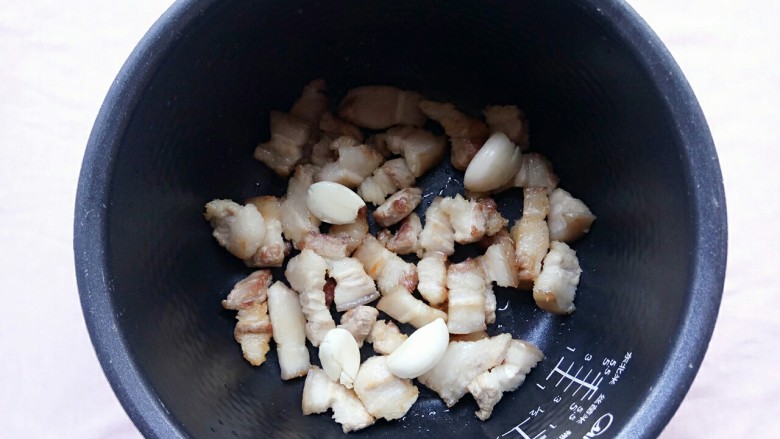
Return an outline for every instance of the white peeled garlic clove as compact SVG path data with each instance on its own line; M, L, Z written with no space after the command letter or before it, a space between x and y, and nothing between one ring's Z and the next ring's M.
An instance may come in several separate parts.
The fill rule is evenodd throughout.
M387 366L391 373L400 378L416 378L432 369L441 359L448 347L449 337L447 326L441 317L418 329L413 333L394 351L387 357Z
M360 367L360 354L358 346L352 334L344 328L335 328L328 331L319 347L319 358L324 371L330 379L343 385L350 390L353 386L353 383Z
M356 220L359 209L365 206L365 203L360 196L345 186L334 182L326 181L323 181L312 184L308 189L308 193L306 203L307 207L312 214L322 221L332 224L348 224L352 223Z
M464 185L466 189L475 192L486 192L500 188L510 181L517 173L521 164L521 150L504 134L499 131L490 136L483 146L476 154L466 169L464 179Z

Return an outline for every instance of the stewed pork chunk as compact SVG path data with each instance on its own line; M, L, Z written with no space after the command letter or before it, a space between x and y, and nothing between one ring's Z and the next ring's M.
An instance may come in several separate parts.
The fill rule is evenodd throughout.
M570 314L576 309L573 303L576 293L576 289L579 282L581 271L576 252L563 242L552 241L550 252L544 257L544 266L533 287L533 293L535 301L540 308L556 314Z
M266 232L266 228L264 218L253 204L242 206L230 200L214 200L206 204L205 218L213 228L213 235L219 244L224 247L234 255L241 259L247 260L253 257L257 251L263 244Z
M326 85L325 81L321 79L315 79L307 84L304 88L302 94L291 107L290 114L307 123L312 129L316 129L323 114L327 111L328 103L327 95L325 95Z
M448 305L448 329L451 334L466 334L486 329L486 317L485 312L486 308L487 282L477 261L473 259L468 259L464 262L450 265L447 271ZM495 298L492 305L495 306Z
M338 159L334 162L325 164L316 176L316 181L330 181L338 183L351 188L357 188L383 161L383 157L374 149L366 145L343 145L338 148Z
M337 225L332 225L329 230L328 234L337 238L342 242L345 243L347 255L351 255L360 244L368 232L369 231L369 227L367 219L367 209L364 207L359 210L355 222L349 224Z
M399 328L391 321L377 320L374 324L369 335L365 340L372 344L373 348L376 353L384 355L388 355L395 351L408 337L406 334L400 332Z
M422 199L422 192L421 188L411 187L396 192L374 211L374 218L378 225L384 227L388 227L400 221L409 215L420 203Z
M267 142L258 145L254 153L254 158L265 164L279 175L285 177L289 175L297 163L303 158L304 148L310 140L312 135L312 129L307 122L297 117L282 112L272 111L270 115L270 125L271 139Z
M415 183L415 179L403 158L398 158L387 161L380 167L375 170L372 175L366 178L357 189L357 193L367 202L377 205L383 204L386 199L387 195L395 193L400 189L408 188Z
M412 213L403 220L398 229L388 240L385 244L386 248L394 253L403 255L416 253L419 249L418 242L419 235L422 230L421 220L417 214Z
M430 205L425 214L425 224L419 236L419 247L418 256L430 252L439 252L445 255L450 255L454 254L455 233L451 224L449 216L447 212L444 208L444 198L436 197Z
M397 286L384 294L376 306L379 310L384 312L391 317L402 323L408 323L417 328L421 327L439 318L447 320L447 314L441 310L431 307L421 300L417 299L407 290L402 286ZM481 315L484 323L484 314ZM479 313L483 313L482 308Z
M446 146L447 142L445 136L436 136L426 130L414 127L406 126L392 128L385 133L384 138L389 151L402 156L411 172L414 177L420 177L427 171L438 164L443 158L446 152Z
M376 418L383 418L387 420L399 419L405 415L417 399L419 392L416 386L408 379L402 379L393 375L388 368L386 356L374 356L362 363L354 383L354 390L370 414Z
M309 249L305 249L288 262L285 274L293 289L299 293L302 310L307 320L305 330L308 340L315 346L319 346L328 331L336 326L334 321L326 304L324 288L326 282L325 277L327 269L327 261Z
M441 124L450 140L451 148L451 163L457 170L465 170L475 155L490 135L488 127L481 121L466 115L457 110L453 104L428 101L422 101L419 106L425 115Z
M309 186L313 183L314 175L320 168L312 165L298 165L288 183L287 192L282 202L281 209L281 221L283 233L286 239L291 241L296 248L299 241L309 232L319 232L320 220L310 213L306 204L307 195Z
M266 231L265 236L260 246L253 256L247 262L248 265L256 267L281 267L285 258L289 253L291 249L289 244L284 241L282 234L283 233L281 221L281 202L275 196L262 196L248 199L247 204L253 204L264 218Z
M266 354L270 348L270 342L272 335L272 327L267 308L267 291L271 281L271 273L267 270L258 270L236 283L226 299L221 302L225 309L238 311L237 322L234 332L235 339L241 346L244 358L252 365L258 366L265 362Z
M278 280L268 289L267 296L268 309L273 329L273 337L276 344L282 380L287 380L305 375L310 367L309 353L305 343L305 317L302 311L298 294Z
M509 334L501 334L496 336L475 341L451 341L444 355L434 368L417 378L422 384L438 393L448 407L452 407L467 392L467 388L474 378L502 363L507 355L512 339Z
M319 122L319 128L327 135L336 138L343 136L347 136L354 139L359 142L363 142L364 138L362 131L357 127L349 123L339 119L329 112L325 112L322 116Z
M353 390L349 389L331 380L323 370L316 366L312 366L309 370L304 385L302 403L302 409L304 416L316 413L323 413L329 409L333 409L333 419L341 425L344 433L363 429L373 424L376 420L368 412Z
M378 315L378 310L371 306L362 305L348 310L342 314L339 327L343 328L350 332L355 339L359 347L362 347L363 343L372 332L374 326Z
M356 258L345 258L334 260L328 260L328 274L335 280L336 284L334 291L334 301L337 311L345 311L371 302L377 299L380 294L376 289L374 282L366 273L361 263Z
M361 86L348 91L346 95L340 104L338 113L341 118L358 126L375 130L388 128L397 125L422 126L426 119L425 115L421 112L418 104L424 98L418 93L387 86Z
M515 244L509 235L505 230L489 239L490 245L482 256L476 258L485 275L488 282L495 282L497 286L517 288L519 280L516 266L515 253ZM418 263L418 269L421 285L423 276Z
M548 227L545 218L549 211L549 203L546 188L525 188L524 192L523 213L521 219L516 222L511 231L512 237L515 243L515 255L518 272L519 285L523 288L530 288L541 271L542 261L546 254L550 244Z
M504 106L498 105L486 106L483 113L491 132L502 132L514 143L524 151L528 149L529 145L529 140L528 127L523 113L516 105L508 105Z
M458 193L455 197L443 199L441 206L448 216L450 225L454 231L454 239L456 243L466 244L479 241L483 236L496 234L504 228L507 222L498 212L496 202L488 198L477 200L467 200Z
M467 388L477 402L479 409L476 414L482 421L487 420L492 414L493 408L501 400L503 393L516 390L524 381L526 376L544 357L542 353L534 344L521 340L512 340L504 360L501 364L477 376L469 383Z
M418 279L415 265L405 261L397 255L388 250L375 238L372 235L368 234L353 255L357 259L361 262L365 270L375 281L381 293L385 294L395 287L400 285L408 291L412 291L416 288Z
M591 225L596 218L582 201L574 197L566 191L560 188L556 188L549 196L550 208L550 212L548 218L548 223L550 235L550 239L554 241L571 242L579 238L589 231Z
M445 302L448 296L447 283L447 256L440 252L433 251L425 254L417 264L418 278L418 290L423 298L432 305L439 305Z

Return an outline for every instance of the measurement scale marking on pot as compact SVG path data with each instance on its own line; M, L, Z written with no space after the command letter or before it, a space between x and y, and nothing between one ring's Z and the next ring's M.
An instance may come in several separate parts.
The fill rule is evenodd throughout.
M568 354L561 356L553 369L540 381L554 383L554 387L537 382L536 387L546 392L558 388L559 393L542 405L528 412L529 417L496 438L511 437L526 439L563 439L577 437L590 438L602 435L612 424L614 416L611 412L604 412L602 405L607 398L605 393L600 388L606 377L610 386L617 384L632 358L633 353L629 351L622 357L600 357L601 361L595 359L594 355L587 353L580 358L573 358ZM565 407L564 418L550 418L543 413L558 405ZM566 346L568 351L573 353L578 349ZM586 392L580 396L579 391L584 388ZM590 426L590 430L582 430L586 426ZM580 402L586 399L590 402ZM561 385L566 382L566 387ZM598 417L599 410L602 414Z
M532 418L528 417L523 421L512 429L501 435L501 437L505 436L513 432L519 434L521 438L526 439L546 439L547 437L545 433L546 429L542 431L534 436L530 436L521 429L520 427L526 423Z
M562 390L566 393L573 383L579 384L579 385L572 395L576 395L583 386L589 390L581 397L581 401L586 398L590 400L595 394L599 390L599 386L603 379L600 372L595 376L591 382L586 382L587 379L593 371L591 368L583 378L577 378L584 368L581 365L574 375L569 373L575 363L572 361L565 371L559 367L566 357L561 357L558 363L552 371L548 375L545 380L549 380L553 374L557 373L561 375L561 377L555 385L555 388L559 386L563 380L567 379L570 383Z

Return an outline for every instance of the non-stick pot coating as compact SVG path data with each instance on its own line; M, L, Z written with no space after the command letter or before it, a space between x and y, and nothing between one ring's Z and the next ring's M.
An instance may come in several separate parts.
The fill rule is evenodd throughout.
M220 300L250 269L217 245L201 212L210 199L284 193L285 182L251 157L255 145L268 137L269 110L288 110L306 82L324 77L333 103L351 86L383 83L422 92L433 99L448 101L477 116L484 104L519 104L530 120L532 149L550 156L563 187L585 201L598 217L590 234L575 244L583 271L573 316L555 317L536 308L528 292L498 290L498 331L538 343L547 356L518 391L505 395L488 422L478 421L470 395L448 410L434 393L420 386L420 399L402 421L378 423L354 436L393 437L416 435L478 437L580 437L600 431L606 436L651 437L659 433L683 397L704 354L720 300L725 253L725 206L717 160L704 119L681 73L657 39L628 7L617 1L512 1L287 2L208 0L177 3L147 35L117 79L98 118L84 162L76 211L76 255L83 306L97 352L122 403L144 435L166 437L337 437L343 433L329 415L301 416L302 379L281 382L275 351L261 368L248 365L233 339L234 313L221 309ZM455 193L462 175L445 167L421 180L427 194ZM521 198L516 190L501 198L503 212L514 219L521 213Z

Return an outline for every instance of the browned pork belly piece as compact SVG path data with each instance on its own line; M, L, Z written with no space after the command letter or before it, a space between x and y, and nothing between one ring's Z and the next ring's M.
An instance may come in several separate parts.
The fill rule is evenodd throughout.
M596 218L582 201L574 197L566 191L560 188L556 188L549 196L550 208L550 212L548 216L548 223L550 236L550 240L554 241L571 242L579 238L589 231L592 224Z
M416 266L405 261L397 255L386 249L374 236L367 234L361 244L353 254L353 257L359 260L362 264L367 274L376 281L377 286L380 292L384 294L397 286L402 286L409 291L413 291L417 285L417 277Z
M270 340L272 336L272 328L267 309L267 291L271 281L271 273L267 270L258 270L236 283L226 299L222 301L222 306L226 309L238 311L237 322L234 332L235 339L241 346L244 358L252 365L259 366L266 360L266 354L270 348Z
M323 413L329 409L333 409L333 419L340 424L345 433L363 429L373 424L375 420L368 412L354 391L349 389L331 380L323 370L316 366L312 366L307 375L303 390L302 409L304 416L316 413Z
M481 121L466 115L457 110L452 103L441 103L430 101L422 101L419 106L425 115L441 124L450 140L451 146L451 161L454 168L465 171L474 156L486 141L490 134L488 127Z
M253 204L264 218L266 231L265 236L261 245L252 257L246 261L248 266L257 267L281 267L285 257L289 254L291 247L288 243L284 241L282 234L281 213L281 203L278 198L271 196L250 197L246 204Z
M301 306L307 321L305 327L306 336L315 347L320 345L326 334L329 330L335 328L335 323L326 304L324 288L326 282L325 277L327 269L327 263L325 259L308 249L303 249L299 254L289 260L285 271L285 275L293 289L299 293Z
M263 243L266 235L266 227L264 218L253 204L243 206L230 200L214 200L206 204L204 217L209 222L213 229L213 235L219 244L224 247L231 253L240 259L247 260L253 257Z
M371 306L362 305L348 310L342 314L339 327L343 328L350 332L355 339L359 347L362 347L363 343L371 333L378 315L378 310Z
M479 264L483 271L488 282L495 282L497 286L517 288L519 282L515 256L515 244L509 235L505 230L490 238L491 243L483 255L477 258ZM420 283L422 283L422 274L418 263L418 271L420 278Z
M286 380L306 375L310 367L309 353L306 346L305 327L306 320L301 307L298 293L289 288L278 280L268 288L267 294L268 298L267 303L271 322L273 326L273 337L277 347L278 359L281 371L281 379Z
M422 384L438 393L448 407L452 407L467 392L467 387L472 380L484 372L502 363L506 356L512 339L509 334L501 334L496 336L475 341L451 341L444 355L434 368L417 378Z
M425 212L425 224L419 236L419 244L420 250L417 255L420 256L428 252L439 252L445 255L450 255L454 253L454 247L455 237L453 228L448 215L443 206L444 202L444 198L436 197Z
M496 201L491 198L486 197L476 200L482 210L486 220L485 225L485 236L492 236L504 230L508 223L508 220L504 218L498 210Z
M284 177L288 176L295 166L303 157L304 147L311 139L312 131L307 122L294 116L276 111L270 111L270 128L271 136L270 140L257 146L254 153L254 158L264 163L279 175Z
M351 258L341 258L343 259L328 260L328 274L337 282L334 291L334 301L337 311L345 311L373 301L378 298L380 294L376 289L374 282L369 275L365 272L362 264L357 259Z
M322 115L322 116L319 122L319 127L323 132L332 137L337 138L341 136L348 136L355 139L356 141L361 142L364 140L364 136L361 130L357 127L349 123L339 119L331 113L327 112Z
M549 204L546 188L540 187L538 188L527 188L523 190L524 195L523 212L522 217L516 222L511 231L511 236L515 243L515 255L518 272L519 288L531 288L535 280L541 271L543 259L547 253L550 244L548 227L545 218L549 211Z
M581 272L576 252L564 243L553 240L549 254L545 255L543 269L533 285L533 294L535 301L540 308L556 314L570 314L575 310L574 301Z
M537 153L528 153L521 156L521 167L512 182L510 187L530 188L533 187L545 187L548 193L552 192L558 185L559 179L554 172L550 160L541 154Z
M236 340L241 346L244 358L251 364L255 366L261 365L266 360L266 355L270 348L269 345L272 334L272 326L268 315L266 303L260 303L244 308L239 309L236 317L238 321L234 331L234 336Z
M394 194L375 210L373 215L376 223L382 227L388 227L400 221L409 215L420 203L422 199L422 189L415 187L402 189Z
M376 169L371 176L367 177L359 186L357 192L365 201L375 205L379 205L383 203L388 195L394 193L398 190L410 187L415 183L415 179L408 167L404 159L399 158L386 161L383 165Z
M409 379L401 379L392 374L387 367L387 356L374 356L362 363L354 383L354 390L367 410L373 417L391 420L402 418L408 411L417 399L419 391Z
M348 256L347 241L340 237L327 234L323 234L311 231L307 233L299 242L298 249L309 249L326 259L340 259Z
M423 126L427 117L420 111L419 103L424 97L418 93L387 86L362 86L349 90L339 106L338 114L342 119L361 127L378 130L397 125Z
M466 334L486 329L486 306L487 282L476 260L468 259L460 263L450 265L447 271L448 305L448 317L447 324L449 332L453 334ZM495 298L492 305L495 306Z
M374 149L366 145L358 145L354 146L346 145L342 145L338 147L338 159L334 162L325 164L316 176L316 181L330 181L338 183L351 188L357 188L383 161L383 157Z
M270 270L256 270L247 277L236 283L226 298L222 301L222 305L225 309L236 310L265 302L267 298L267 288L271 285L272 276Z
M422 230L422 225L419 217L416 213L412 213L404 219L397 230L384 245L389 250L400 255L416 253L418 249L418 238L419 234Z
M478 418L484 421L491 417L494 406L501 400L503 393L516 390L524 381L526 376L544 357L542 353L534 344L521 340L512 340L503 363L488 371L484 372L473 379L467 387L479 406L479 410L475 412Z
M324 80L320 79L315 79L308 83L304 88L301 95L291 108L290 114L306 122L310 126L312 130L316 130L322 116L327 111L328 101L327 97L324 93L326 89L326 84Z
M524 151L528 149L529 145L529 139L528 126L523 113L516 105L493 105L487 107L483 110L483 114L491 132L502 132L514 143Z
M440 252L431 251L425 254L417 264L418 280L419 280L417 288L423 298L432 305L439 305L445 302L448 296L447 284L447 256Z
M384 294L376 306L379 310L384 312L391 317L402 323L408 323L417 328L419 328L439 318L447 320L447 314L440 310L432 307L428 305L424 302L416 298L407 290L402 286L397 286ZM484 314L481 315L484 323Z
M365 340L372 344L373 348L376 353L384 355L388 355L395 351L408 337L406 334L401 333L398 327L391 321L377 320L374 324L369 335Z
M333 138L325 134L323 134L317 142L313 144L309 153L308 158L303 159L314 165L321 167L328 163L337 161L338 156L337 151L332 148Z
M358 212L355 222L349 224L337 225L332 225L328 231L328 234L337 238L346 244L347 255L351 255L360 244L369 230L367 218L367 211L366 207L362 207Z
M387 147L386 140L386 132L382 132L371 135L367 138L365 143L374 148L378 152L386 159L388 159L394 155Z
M443 158L446 152L446 147L447 141L445 136L436 136L425 130L418 128L407 126L393 127L385 133L384 140L389 151L402 156L411 172L414 177L419 177L427 171L438 164Z
M293 242L293 245L297 247L298 242L310 231L319 232L320 220L310 213L306 204L306 200L308 195L308 189L313 182L314 175L320 168L310 165L298 165L288 184L286 196L283 198L281 208L281 221L283 233L285 238Z
M454 241L463 244L476 242L486 235L493 235L503 230L507 222L498 211L495 201L489 198L485 198L478 200L467 200L458 193L455 197L442 199L441 207L448 216L449 222L454 232Z

